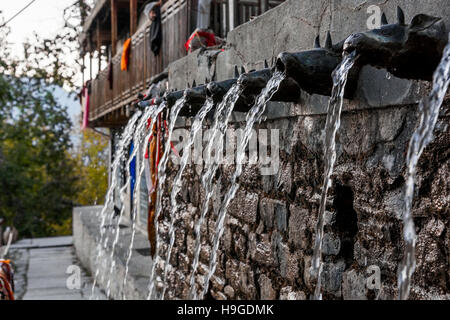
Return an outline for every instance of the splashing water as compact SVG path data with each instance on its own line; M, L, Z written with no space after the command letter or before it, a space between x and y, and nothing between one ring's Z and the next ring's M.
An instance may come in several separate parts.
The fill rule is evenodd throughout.
M328 190L331 184L331 176L336 158L336 144L335 137L340 125L340 118L343 102L344 91L347 81L348 74L355 62L357 57L355 51L350 54L345 56L343 60L333 73L333 87L331 97L329 101L325 129L325 144L324 160L325 164L324 173L324 179L318 216L318 221L316 227L316 235L312 263L310 271L313 277L317 278L317 283L314 295L314 299L319 300L322 298L321 292L322 252L322 245L324 229L324 219L326 204Z
M129 264L131 260L132 253L136 231L138 203L138 193L139 188L135 188L134 193L134 202L131 219L132 227L130 243L129 247L127 251L127 257L125 265L125 270L122 287L125 288L127 282L127 278L129 270ZM149 127L148 132L143 141L145 145L149 140L153 133L152 130L157 120L158 115L166 108L166 103L164 102L159 105L158 107L152 108L147 116L145 116L146 119L151 118L151 123ZM139 169L136 182L136 186L140 185L142 177L144 173L145 169L144 161L148 160L145 158L146 148L142 148L142 153ZM123 297L125 300L125 292L123 292ZM151 186L147 186L149 191ZM140 150L137 147L136 150Z
M161 298L163 300L165 295L167 275L172 251L175 239L175 230L174 226L178 209L176 198L182 186L182 176L188 162L191 148L196 140L199 131L206 116L212 108L214 104L212 99L207 99L205 103L195 117L191 128L190 135L186 144L184 150L180 163L180 167L173 182L172 190L170 198L171 204L171 212L170 216L171 220L169 228L169 247L166 255L164 272L163 277L163 282L164 286Z
M202 185L205 191L205 198L202 205L202 210L199 218L194 225L194 230L196 236L194 250L194 256L192 264L192 271L190 279L190 297L195 300L197 296L195 281L195 275L199 262L201 247L201 229L208 211L209 205L213 192L213 185L212 180L219 166L220 156L223 152L223 147L222 143L225 132L227 128L229 119L236 103L243 90L241 84L237 83L227 92L222 101L218 106L214 116L214 121L210 131L212 135L209 140L206 149L206 156L209 158L213 149L214 144L219 141L218 146L215 151L214 159L208 159L207 168L202 178Z
M117 177L120 167L121 162L125 155L125 151L131 140L135 125L141 114L140 110L132 116L124 130L118 145L118 147L114 155L114 160L112 164L112 179L105 198L105 203L100 214L101 221L100 226L100 240L96 250L96 269L92 286L90 299L94 299L95 288L97 283L100 271L99 263L101 262L105 252L103 246L105 234L105 226L108 215L111 220L114 212L110 207L113 203L114 199L114 191L117 185Z
M114 256L116 247L120 237L120 223L123 217L125 210L126 192L129 186L131 181L131 177L130 166L137 153L141 148L141 144L143 136L146 130L147 120L153 113L153 109L148 108L150 109L146 109L139 121L134 132L133 138L134 146L132 153L130 155L126 165L126 180L125 185L121 188L120 193L120 199L122 206L118 217L116 223L114 230L111 234L115 236L112 244L111 251L109 259L110 268L109 273L109 278L107 282L106 289L106 295L109 300L111 292L111 278L113 275L115 264ZM134 193L133 202L133 211L135 210L138 203L138 198L137 193L140 180L138 175L138 178L136 186L132 192Z
M268 81L267 85L258 97L255 104L252 107L246 117L246 125L243 133L243 137L239 143L237 148L236 161L236 168L231 181L231 185L226 194L223 202L221 205L216 223L212 249L209 260L209 270L204 280L203 290L199 298L202 299L208 290L210 278L211 279L215 272L217 264L217 253L220 241L224 231L224 224L227 211L229 205L239 188L239 182L237 181L242 172L242 165L245 155L245 151L249 141L254 124L262 119L262 115L266 108L267 103L277 91L281 83L285 77L282 73L275 73L272 78Z
M405 193L405 209L403 215L403 235L405 243L405 250L403 259L398 276L399 299L403 300L407 300L409 296L411 285L411 278L415 268L415 247L416 237L414 223L411 211L414 191L414 179L419 158L426 147L433 139L433 131L437 122L440 108L450 83L450 41L444 51L443 56L439 65L433 76L433 87L431 92L428 97L423 98L419 104L419 109L421 114L419 125L415 131L410 141L407 156L407 173Z
M166 178L166 168L169 157L171 150L171 138L174 127L179 113L181 109L186 103L186 97L184 94L181 99L177 100L175 104L171 109L170 114L170 119L164 151L161 161L158 168L158 187L155 216L154 215L156 237L155 256L152 263L150 277L149 290L148 299L152 299L155 295L156 298L156 293L154 293L155 286L156 268L159 263L160 259L159 254L159 249L160 245L159 241L158 224L159 226L158 219L160 214L162 210L162 195Z

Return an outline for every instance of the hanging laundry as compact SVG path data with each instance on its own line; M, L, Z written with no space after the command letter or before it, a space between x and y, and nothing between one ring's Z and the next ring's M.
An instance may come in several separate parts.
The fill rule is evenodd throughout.
M88 127L89 123L89 113L90 99L91 83L89 79L84 87L82 91L81 97L83 113L83 119L81 129L84 130Z
M129 38L124 42L122 55L121 60L121 70L124 71L128 69L129 59L129 57L131 49L131 38Z
M151 21L150 34L150 47L155 56L158 56L161 48L162 40L162 30L161 21L160 6L160 2L152 2L146 5L144 9L144 13L147 18Z
M135 155L130 163L130 174L131 182L130 184L131 188L130 193L131 205L133 202L133 197L136 179L136 157ZM130 147L129 154L130 156L133 152L134 148L134 142L132 140Z
M114 89L113 88L113 64L111 60L110 61L108 65L108 72L107 77L109 85L110 90Z
M192 52L199 48L204 48L216 46L223 44L224 40L216 36L212 30L204 29L196 29L189 38L185 44L185 47L188 52Z
M0 260L0 300L14 300L14 277L12 269L10 264L10 260Z
M161 155L161 114L159 114L156 122L152 129L153 137L149 143L148 160L150 175L151 183L152 187L149 190L149 200L148 213L147 224L148 238L150 243L151 249L151 254L153 258L155 254L156 244L155 214L156 210L157 191L156 188L158 176L157 177L158 170L158 166Z

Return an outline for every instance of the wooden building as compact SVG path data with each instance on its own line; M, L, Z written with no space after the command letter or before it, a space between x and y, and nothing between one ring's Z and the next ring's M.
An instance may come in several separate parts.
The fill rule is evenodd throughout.
M87 80L91 80L91 86L89 120L91 127L107 127L111 128L123 126L128 119L126 108L136 97L138 92L143 92L148 86L152 79L162 72L172 62L186 55L185 43L189 36L196 29L197 7L198 0L162 0L161 10L163 41L160 54L156 56L151 52L149 43L150 21L143 14L144 6L151 1L139 0L98 0L90 15L86 19L80 39L83 60L90 64L90 75L86 78L83 72L83 83ZM279 4L285 0L213 0L211 7L210 26L217 36L225 38L228 31ZM120 64L123 44L126 39L131 37L131 52L128 71L121 71ZM92 60L93 56L100 57L108 62L108 66L101 71L99 62L98 70L92 71ZM112 84L108 78L108 68L112 68Z

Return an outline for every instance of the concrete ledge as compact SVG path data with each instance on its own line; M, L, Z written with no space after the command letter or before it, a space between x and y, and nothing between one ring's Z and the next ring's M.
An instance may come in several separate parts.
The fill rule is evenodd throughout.
M150 250L147 238L140 232L136 230L135 238L133 244L127 279L126 286L123 285L126 262L130 245L132 231L130 225L121 223L119 240L114 250L113 260L110 260L113 243L112 227L107 229L108 239L106 253L100 265L97 260L98 253L97 249L100 239L100 218L101 206L95 206L91 207L77 207L73 209L73 239L76 253L82 264L94 277L98 268L99 272L97 280L98 286L106 291L110 280L111 299L147 299L149 278L151 263L151 257L142 254ZM111 224L116 227L117 219ZM111 274L111 263L113 266Z

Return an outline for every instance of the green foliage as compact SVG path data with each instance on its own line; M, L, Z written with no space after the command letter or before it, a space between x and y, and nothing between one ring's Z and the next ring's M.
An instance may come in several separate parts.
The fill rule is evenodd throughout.
M51 225L59 223L70 217L72 204L70 200L76 190L74 186L75 180L73 160L67 155L71 145L70 136L71 122L64 107L58 104L53 97L52 91L47 84L39 79L20 78L0 76L1 107L0 142L1 157L0 170L0 215L17 228L22 236L35 236L52 235Z
M104 202L105 197L108 185L108 174L107 170L108 162L108 140L106 136L89 129L81 132L81 141L75 153L75 160L77 164L76 169L78 179L77 182L77 188L78 192L76 196L76 202L80 205L89 205L100 204Z

